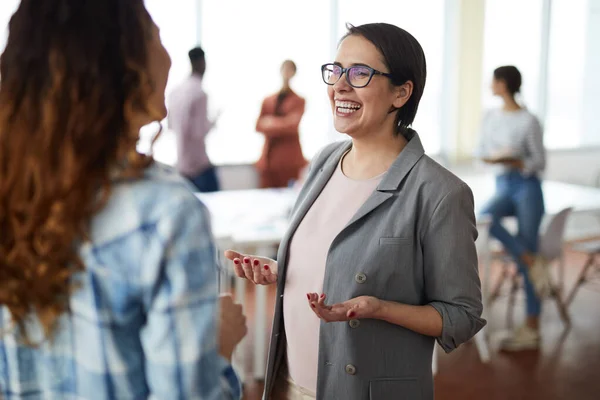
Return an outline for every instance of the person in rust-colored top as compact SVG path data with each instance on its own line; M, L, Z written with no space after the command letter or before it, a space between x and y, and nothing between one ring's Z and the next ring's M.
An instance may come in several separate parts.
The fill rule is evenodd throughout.
M261 157L256 164L260 179L260 187L264 188L275 187L286 187L291 180L297 180L303 167L307 164L303 156L299 138L299 125L305 109L305 100L290 89L290 81L296 72L296 64L290 60L285 60L282 65L281 70L283 85L279 92L264 99L259 117L256 126L256 131L265 135L265 141Z

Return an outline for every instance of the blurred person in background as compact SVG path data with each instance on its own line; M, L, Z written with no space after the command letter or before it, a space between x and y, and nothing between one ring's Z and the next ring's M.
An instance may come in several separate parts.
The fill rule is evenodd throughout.
M247 330L240 306L224 295L219 313L215 248L211 238L208 213L190 190L191 185L178 175L156 165L150 157L135 152L141 126L166 118L164 93L171 62L143 0L23 0L10 21L7 46L0 59L0 323L0 399L220 399L240 399L240 383L231 366L231 354Z
M352 139L327 145L311 161L310 170L294 207L290 224L280 246L277 261L229 250L225 254L233 263L237 275L257 284L277 284L277 298L265 385L265 399L434 399L432 356L435 340L448 353L476 334L484 325L475 241L477 234L472 193L468 186L425 154L419 135L411 128L426 83L426 61L422 48L416 39L406 31L393 25L378 23L351 27L340 43L335 61L322 66L322 78L326 86L335 128Z
M256 131L264 135L265 140L261 156L257 162L256 167L259 174L260 187L264 188L277 187L287 187L291 181L295 181L299 178L301 170L306 164L301 147L299 135L299 125L305 110L305 100L294 92L290 86L290 82L296 73L296 66L294 62L286 59L281 66L282 86L279 92L264 99L256 126Z
M521 350L538 348L540 341L539 318L541 311L540 297L549 289L548 273L541 258L537 257L540 225L545 211L541 177L546 164L546 157L541 126L538 118L515 100L523 81L519 70L513 66L501 66L494 71L491 87L493 94L503 100L502 108L490 110L485 114L482 124L480 142L475 154L486 163L494 166L497 172L496 181L496 194L484 207L482 213L487 214L493 219L490 229L491 235L500 241L509 254L513 257L524 280L527 316L525 324L516 330L510 338L503 343L503 348L507 350ZM503 217L516 216L519 231L514 236L501 224Z
M206 137L217 122L208 119L208 98L203 89L203 79L206 69L205 53L201 47L197 47L189 51L189 58L191 63L192 73L187 79L174 89L169 98L169 112L168 117L169 127L176 133L177 153L177 171L192 182L200 192L211 192L218 191L220 187L215 167L211 164L206 151Z

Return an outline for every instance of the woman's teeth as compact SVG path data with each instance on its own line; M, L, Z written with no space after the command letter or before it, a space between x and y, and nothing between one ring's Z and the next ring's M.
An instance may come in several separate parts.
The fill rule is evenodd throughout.
M341 101L337 101L336 100L335 105L338 111L342 113L349 114L355 112L362 107L360 106L362 105L353 102Z

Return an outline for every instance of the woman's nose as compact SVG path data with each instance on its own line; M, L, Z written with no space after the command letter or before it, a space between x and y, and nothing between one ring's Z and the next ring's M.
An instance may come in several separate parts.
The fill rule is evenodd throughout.
M339 80L333 85L333 87L334 91L339 92L348 91L352 89L347 80L347 76L346 73L343 73Z

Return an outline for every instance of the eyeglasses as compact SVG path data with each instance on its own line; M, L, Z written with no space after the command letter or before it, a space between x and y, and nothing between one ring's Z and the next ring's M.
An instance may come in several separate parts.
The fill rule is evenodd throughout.
M329 63L323 65L321 68L323 81L328 85L333 85L338 82L342 75L346 72L346 79L349 85L355 88L362 88L368 85L374 75L381 75L391 79L393 75L379 71L367 66L354 66L347 68L343 68L337 64Z

